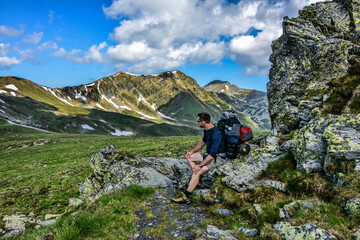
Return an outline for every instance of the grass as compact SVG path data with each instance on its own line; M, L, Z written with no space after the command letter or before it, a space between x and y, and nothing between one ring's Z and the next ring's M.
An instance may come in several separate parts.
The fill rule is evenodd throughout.
M8 124L1 120L0 125L0 162L0 206L0 229L3 215L18 212L26 214L33 212L39 215L50 213L63 213L68 204L68 198L79 197L79 184L90 175L89 157L98 152L104 147L115 144L121 152L127 155L156 156L168 152L165 156L176 157L185 155L188 150L195 146L202 137L162 137L134 138L103 135L86 135L46 133ZM49 143L42 145L35 145L24 148L24 142L35 142L40 139L50 139Z
M18 238L23 239L50 239L62 240L93 239L127 239L136 232L136 224L137 218L133 211L141 206L141 202L151 196L154 192L154 190L150 188L143 188L132 184L129 188L101 197L94 202L81 208L76 215L68 215L64 217L54 225L49 227L43 228L39 231L35 230L28 230Z

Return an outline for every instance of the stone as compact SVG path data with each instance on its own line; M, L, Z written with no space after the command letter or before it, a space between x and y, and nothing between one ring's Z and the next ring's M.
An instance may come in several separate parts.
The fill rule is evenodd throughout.
M358 1L340 1L333 1L319 2L305 7L299 12L299 16L291 19L286 16L283 21L283 35L272 43L272 52L270 59L272 64L269 75L270 80L267 86L270 116L273 129L281 133L286 134L303 127L314 118L319 117L333 88L328 83L334 79L348 74L351 64L349 60L353 56L359 56L359 5Z
M277 222L273 227L274 230L282 237L287 240L299 239L306 240L314 240L312 239L324 240L337 239L336 237L326 230L325 230L314 224L308 223L298 227L293 226L288 222Z
M84 204L84 201L80 199L76 198L70 198L69 201L69 206L76 206L74 207L80 206Z
M326 115L312 120L304 127L295 133L292 145L291 150L297 162L297 168L309 172L320 172L324 171L329 178L335 185L340 185L344 183L344 175L350 170L352 170L345 166L351 166L354 170L360 156L360 114L346 114L338 116L332 115Z
M230 240L234 240L238 239L236 238L231 234L225 231L221 230L217 227L212 225L208 225L206 228L206 231L202 234L202 238L208 239L211 240L225 239Z
M47 220L51 219L56 218L62 215L63 214L46 214L45 216L45 220Z
M148 161L141 159L142 158L136 159L125 158L121 160L117 159L119 150L114 145L110 145L99 152L91 156L90 161L90 166L93 171L93 174L82 182L80 186L81 199L92 200L100 196L114 190L118 190L127 187L132 184L136 184L146 188L149 187L163 187L172 186L172 182L171 179L152 168Z
M6 215L5 216L3 219L3 222L5 222L5 228L6 232L9 232L5 235L8 237L20 234L24 231L25 231L25 226L26 222L32 221L25 216L25 215L18 213L15 214L10 216Z
M52 225L56 223L56 220L49 220L43 221L39 220L35 222L37 223L35 224L38 224L42 226L48 226Z
M288 151L291 151L292 146L292 142L294 141L290 140L288 141L286 141L278 148L282 151L286 151L284 152Z
M358 230L354 233L352 235L352 239L355 240L360 240L360 229Z
M258 235L259 231L257 229L241 228L240 228L236 231L238 232L242 232L245 236L250 237L256 237L254 236Z
M278 190L279 191L283 192L287 192L285 185L286 184L278 181L266 179L262 179L264 180L257 181L257 185L259 185L267 187L272 187Z
M351 215L360 213L360 198L355 197L347 200L344 205L344 208L347 214Z
M228 216L230 216L234 214L234 211L233 210L225 209L217 209L213 210L213 213L216 214Z
M313 206L317 206L320 204L316 202L303 202L302 205L304 208L313 207Z
M262 215L262 212L261 205L257 204L253 204L253 206L257 212L259 216L261 213Z
M280 157L284 155L284 153L279 151L278 149L274 147L265 140L263 144L267 144L260 148L251 151L248 156L241 156L233 161L229 161L225 164L219 167L220 175L224 175L221 181L229 187L239 192L245 192L249 190L253 190L257 185L257 181L269 163L275 161ZM273 137L268 137L265 139L273 139Z

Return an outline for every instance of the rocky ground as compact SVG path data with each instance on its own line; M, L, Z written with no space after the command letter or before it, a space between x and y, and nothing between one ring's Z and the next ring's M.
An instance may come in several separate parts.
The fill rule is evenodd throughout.
M174 195L174 188L166 188L164 189L157 189L152 198L146 201L145 206L135 213L140 219L137 224L138 232L134 235L133 239L137 239L141 240L146 239L195 239L198 234L201 233L201 227L205 219L212 217L207 214L207 206L195 203L187 204L181 204L171 203L171 199Z

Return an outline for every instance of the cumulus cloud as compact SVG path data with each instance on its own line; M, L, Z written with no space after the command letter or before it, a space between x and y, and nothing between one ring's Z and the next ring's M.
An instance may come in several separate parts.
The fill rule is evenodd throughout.
M10 57L12 58L6 57L2 57L4 56L0 57L0 69L8 69L14 65L17 65L21 63L21 60L20 60L15 57Z
M110 6L103 6L103 10L107 17L120 20L120 24L110 35L111 39L119 43L115 46L110 46L106 53L107 59L116 65L129 66L129 70L135 70L147 73L162 69L175 68L187 63L205 63L210 62L219 63L225 56L233 59L240 65L246 67L245 73L250 75L257 74L266 74L270 65L268 59L271 52L271 42L282 35L282 20L284 16L294 17L306 5L317 2L316 0L290 0L270 1L258 0L252 1L246 0L233 3L223 0L204 1L200 0L181 0L177 1L159 0L148 1L144 0L114 0ZM256 30L256 34L252 30Z
M103 42L98 45L92 45L89 49L89 50L85 52L79 49L74 49L70 51L67 51L63 48L61 48L57 51L52 54L52 56L59 57L64 57L64 59L68 61L72 61L81 64L91 63L98 62L102 62L103 60L103 55L102 50L104 50L106 46L107 48L107 42Z
M21 41L27 44L37 45L41 40L43 36L43 32L38 32L40 33L34 32L31 34L26 35L24 39Z
M14 28L2 25L0 25L0 36L11 37L17 37L23 35L23 30L18 30Z

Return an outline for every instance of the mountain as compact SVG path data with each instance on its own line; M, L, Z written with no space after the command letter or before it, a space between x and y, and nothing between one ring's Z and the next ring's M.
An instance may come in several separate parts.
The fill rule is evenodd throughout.
M196 121L198 112L207 111L213 116L214 122L218 120L222 112L229 108L229 104L214 95L210 94L200 87L194 79L177 70L153 75L137 75L121 72L100 79L89 84L54 89L36 84L29 80L13 77L0 77L0 117L17 123L56 132L73 133L89 133L123 135L152 136L171 135L197 135L200 131ZM249 118L240 114L240 118L256 130L258 126Z
M221 99L235 107L236 111L237 111L247 116L257 123L261 129L267 131L271 128L271 124L270 117L268 111L268 105L267 96L266 92L263 92L255 90L243 89L236 86L226 81L215 80L205 85L204 89L210 93L216 94Z

